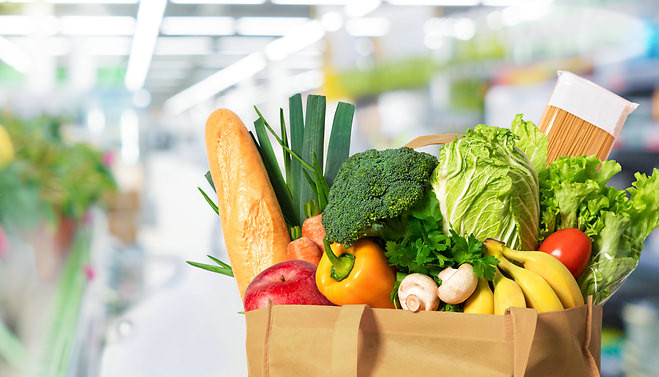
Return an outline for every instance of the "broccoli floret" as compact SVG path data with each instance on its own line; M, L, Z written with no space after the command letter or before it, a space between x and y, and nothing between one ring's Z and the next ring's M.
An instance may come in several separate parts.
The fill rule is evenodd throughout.
M361 237L378 235L385 229L391 231L391 227L398 227L402 231L398 218L413 207L430 187L430 177L438 162L435 156L404 147L398 149L376 150L372 149L349 157L341 166L329 193L327 206L323 213L322 222L326 232L326 238L331 242L338 242L348 247Z

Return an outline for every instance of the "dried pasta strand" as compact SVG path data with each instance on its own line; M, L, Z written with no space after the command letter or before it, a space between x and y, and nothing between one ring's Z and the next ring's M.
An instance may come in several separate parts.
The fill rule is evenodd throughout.
M547 163L554 161L559 157L567 156L594 155L601 160L606 160L608 157L615 141L614 137L610 134L602 129L562 109L552 106L547 106L543 112L540 120L539 129L548 136L548 144Z

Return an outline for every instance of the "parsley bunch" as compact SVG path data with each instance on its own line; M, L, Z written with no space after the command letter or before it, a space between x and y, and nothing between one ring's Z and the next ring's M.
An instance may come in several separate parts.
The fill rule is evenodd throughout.
M473 234L463 237L451 229L449 235L444 234L442 224L442 217L439 207L439 203L433 191L429 189L424 196L409 213L406 220L406 232L397 239L387 240L386 245L386 254L390 264L396 267L401 273L420 273L432 276L441 284L440 280L435 276L445 268L466 263L471 264L477 276L490 280L494 279L495 265L499 262L495 257L484 255L486 250L481 241L477 240Z
M476 275L487 280L493 280L495 272L495 266L500 262L493 256L485 255L486 250L481 241L471 234L464 238L451 228L448 235L443 232L442 217L439 207L439 203L432 190L428 190L424 196L407 215L405 232L397 237L387 240L385 253L391 265L398 269L396 286L392 293L392 299L395 299L398 285L406 275L413 273L421 273L432 277L441 285L441 281L437 276L445 267L456 267L464 263L471 264ZM457 310L452 307L448 310Z
M392 265L405 274L418 273L432 276L438 283L442 283L436 276L446 267L458 266L466 262L473 266L474 272L477 276L490 280L494 279L495 265L499 262L494 256L484 255L485 247L471 234L466 238L461 236L451 229L450 236L445 235L439 230L423 231L419 233L410 233L400 241L388 241L386 245L386 255ZM416 225L415 229L422 229L423 225Z

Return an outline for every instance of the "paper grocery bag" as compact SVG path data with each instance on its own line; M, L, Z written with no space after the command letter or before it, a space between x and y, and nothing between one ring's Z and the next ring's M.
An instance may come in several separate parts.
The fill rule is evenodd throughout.
M363 305L351 305L340 307L318 306L273 306L246 313L248 369L251 377L331 376L336 377L376 376L383 377L426 376L476 377L481 376L584 377L599 376L602 307L589 304L566 310L538 314L534 309L512 308L503 315L491 315L443 312L413 312L390 309L372 309Z

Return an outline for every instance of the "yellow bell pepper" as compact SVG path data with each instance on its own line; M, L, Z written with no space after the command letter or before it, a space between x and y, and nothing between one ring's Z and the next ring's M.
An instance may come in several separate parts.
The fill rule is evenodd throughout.
M325 251L319 263L316 274L316 283L320 292L336 305L359 304L366 304L373 308L395 308L390 300L390 296L396 280L393 270L389 266L383 250L374 240L367 238L361 238L352 247L345 249L341 244L335 243L331 245L325 239Z
M4 127L0 125L0 169L2 169L12 161L14 156L14 149L11 140L10 136Z

